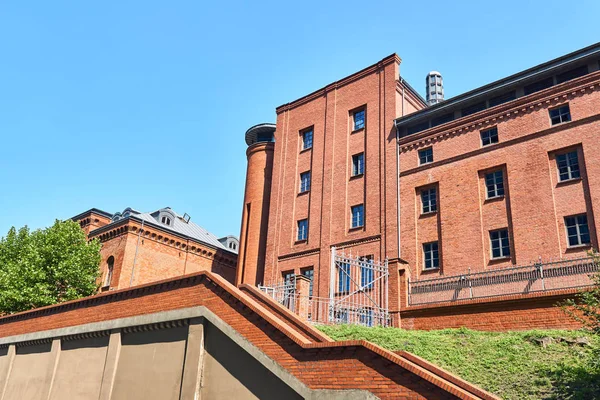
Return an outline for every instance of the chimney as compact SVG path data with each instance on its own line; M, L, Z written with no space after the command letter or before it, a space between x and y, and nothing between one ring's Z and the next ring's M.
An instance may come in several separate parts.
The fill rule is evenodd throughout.
M426 95L427 105L431 106L441 102L444 100L444 93L443 82L441 74L437 71L432 71L427 74L426 80Z

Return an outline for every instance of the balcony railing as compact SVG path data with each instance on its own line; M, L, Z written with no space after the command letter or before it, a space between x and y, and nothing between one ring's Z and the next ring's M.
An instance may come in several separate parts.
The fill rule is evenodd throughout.
M577 288L583 288L593 285L592 275L599 272L597 261L592 257L585 257L575 259L555 261L486 271L482 272L429 279L408 282L408 299L409 305L415 305L494 297L512 294L524 294L562 289Z

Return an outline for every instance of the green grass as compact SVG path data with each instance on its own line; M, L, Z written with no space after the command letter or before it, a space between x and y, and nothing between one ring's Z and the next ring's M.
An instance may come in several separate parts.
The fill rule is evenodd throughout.
M450 329L434 331L416 331L393 328L370 328L349 325L317 327L334 340L365 339L392 351L403 350L413 353L505 399L562 399L577 400L600 399L600 371L592 367L593 361L598 357L592 351L600 345L600 338L586 332L578 331L548 330L537 330L518 332L483 332L464 329ZM582 346L570 344L558 340L544 348L535 341L544 337L572 339L586 337L590 340L590 346Z

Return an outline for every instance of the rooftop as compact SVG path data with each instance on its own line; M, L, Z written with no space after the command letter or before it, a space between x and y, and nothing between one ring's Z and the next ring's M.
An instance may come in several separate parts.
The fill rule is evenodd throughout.
M395 125L401 132L401 136L413 134L451 121L519 98L598 70L600 57L600 42L528 69L430 106L395 120Z
M227 247L220 241L218 237L207 230L191 221L189 215L185 214L181 216L169 207L162 208L152 212L141 212L128 207L122 212L117 212L112 214L96 209L92 209L86 212L92 211L111 218L112 222L98 229L104 230L126 219L131 219L151 225L206 244L217 249L223 250L237 254L237 252ZM84 213L72 218L75 219Z

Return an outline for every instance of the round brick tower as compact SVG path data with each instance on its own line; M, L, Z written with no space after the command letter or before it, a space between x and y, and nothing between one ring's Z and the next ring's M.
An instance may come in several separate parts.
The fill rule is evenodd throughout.
M275 124L263 123L252 127L246 131L245 139L248 146L247 153L247 170L243 210L240 237L240 244L236 276L236 286L245 283L253 285L263 283L267 232L273 162Z

